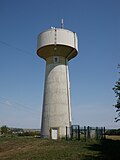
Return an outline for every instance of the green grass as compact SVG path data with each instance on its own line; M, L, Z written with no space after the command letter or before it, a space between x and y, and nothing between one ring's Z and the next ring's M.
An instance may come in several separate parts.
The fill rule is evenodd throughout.
M20 137L0 137L0 160L118 160L120 156L120 141L106 140L99 141L93 140L85 142L83 141L70 141L60 140L56 141L39 139L40 138Z

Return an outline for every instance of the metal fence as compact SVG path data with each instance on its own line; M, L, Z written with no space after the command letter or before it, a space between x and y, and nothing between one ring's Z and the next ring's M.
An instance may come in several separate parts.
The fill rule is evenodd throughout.
M89 126L85 127L87 126L82 127L78 125L73 125L70 127L66 127L66 140L70 139L81 140L85 140L85 141L89 139L104 139L105 137L105 127L91 127Z

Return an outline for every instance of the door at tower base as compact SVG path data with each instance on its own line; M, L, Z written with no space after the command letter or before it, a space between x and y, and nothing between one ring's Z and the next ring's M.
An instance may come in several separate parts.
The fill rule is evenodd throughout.
M56 140L58 139L59 135L59 128L51 128L50 131L51 139Z

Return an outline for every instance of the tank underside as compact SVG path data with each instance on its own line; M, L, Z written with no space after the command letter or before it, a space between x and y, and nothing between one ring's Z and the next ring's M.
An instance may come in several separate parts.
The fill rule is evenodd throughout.
M49 45L39 48L37 51L38 56L46 60L48 57L55 56L61 56L67 58L69 60L73 58L77 55L77 51L76 49L69 46L64 45L60 45L59 44L55 45Z

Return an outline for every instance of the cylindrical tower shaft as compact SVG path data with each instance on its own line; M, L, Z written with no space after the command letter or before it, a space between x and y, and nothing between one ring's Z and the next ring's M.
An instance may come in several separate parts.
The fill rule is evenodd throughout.
M58 57L54 56L56 57L51 57L47 58L46 63L46 73L44 91L43 109L42 116L42 122L41 129L42 133L41 133L43 137L49 137L50 135L50 129L55 128L59 130L57 131L61 134L58 134L60 137L65 136L66 132L66 126L69 127L70 127L71 122L70 108L69 103L70 105L70 98L69 93L70 93L69 89L68 72L67 63L65 57ZM59 65L58 63L59 61Z

